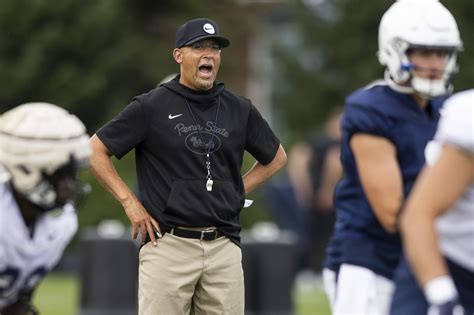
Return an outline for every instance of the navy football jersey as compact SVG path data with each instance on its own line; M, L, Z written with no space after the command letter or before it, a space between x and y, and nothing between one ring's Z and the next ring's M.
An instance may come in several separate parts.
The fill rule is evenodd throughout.
M356 166L356 161L350 146L351 137L355 134L360 133L369 134L385 138L396 147L398 163L402 174L404 193L406 197L425 162L424 149L429 140L433 138L439 118L439 109L445 97L437 98L431 101L425 109L421 108L411 95L398 93L385 84L381 83L357 90L346 98L344 112L341 125L343 136L341 151L341 160L344 170L344 175L335 189L334 200L337 213L337 220L333 237L327 249L326 267L336 271L341 264L345 263L369 268L378 274L391 279L401 252L401 243L399 235L386 232L376 217L363 190Z

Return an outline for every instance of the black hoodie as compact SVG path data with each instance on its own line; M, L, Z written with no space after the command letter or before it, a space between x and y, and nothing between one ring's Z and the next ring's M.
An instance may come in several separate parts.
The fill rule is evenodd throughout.
M178 77L145 94L135 97L125 109L98 131L97 135L114 156L120 159L135 147L137 174L140 196L146 209L162 225L170 227L206 227L215 226L232 240L238 244L240 240L239 233L241 229L239 215L244 203L245 194L240 171L243 159L244 151L248 151L256 160L265 165L273 160L280 143L266 122L248 99L236 95L226 90L223 84L214 85L212 89L202 92L192 90L180 84ZM210 170L214 183L212 191L206 191L207 172L205 144L210 144ZM210 142L214 132L214 140Z

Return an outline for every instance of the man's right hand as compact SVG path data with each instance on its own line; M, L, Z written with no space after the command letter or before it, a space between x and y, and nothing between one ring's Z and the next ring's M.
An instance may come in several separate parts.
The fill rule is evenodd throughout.
M157 244L157 236L161 238L161 232L159 224L155 219L150 216L150 215L140 202L135 198L123 204L123 207L133 227L133 240L137 239L139 230L141 235L141 245L145 244L147 232L154 246L158 245Z
M90 140L92 151L90 162L91 170L100 183L120 202L133 226L133 239L136 239L140 230L141 234L141 244L144 245L148 233L152 242L156 246L156 242L155 229L159 236L161 233L159 225L149 214L134 194L118 174L110 157L112 154L95 133Z

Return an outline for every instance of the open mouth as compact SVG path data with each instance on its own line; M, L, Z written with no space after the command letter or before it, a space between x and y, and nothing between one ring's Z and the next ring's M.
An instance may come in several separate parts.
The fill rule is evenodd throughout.
M213 69L213 65L211 64L203 64L199 66L198 71L201 76L207 78L211 77Z

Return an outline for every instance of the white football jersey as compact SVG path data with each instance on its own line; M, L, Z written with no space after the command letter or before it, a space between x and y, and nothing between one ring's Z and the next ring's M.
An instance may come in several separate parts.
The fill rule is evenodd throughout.
M465 268L474 272L474 183L472 183L453 207L448 211L437 219L437 227L439 235L440 247L444 255ZM449 99L444 106L436 134L433 142L427 150L426 155L427 163L433 165L437 159L440 149L443 144L449 144L459 147L473 155L474 155L474 89L462 92L456 94Z
M17 204L13 196L8 182L0 182L0 309L16 301L20 292L34 287L59 261L65 248L77 231L78 222L75 210L71 204L65 205L62 210L49 212L39 218L35 225L33 238L31 238Z

